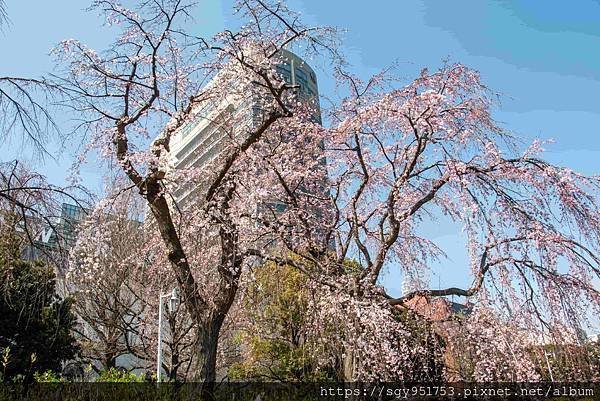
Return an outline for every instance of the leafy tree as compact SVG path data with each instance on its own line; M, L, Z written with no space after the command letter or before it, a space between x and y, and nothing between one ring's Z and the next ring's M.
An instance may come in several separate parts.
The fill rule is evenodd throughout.
M71 333L76 321L71 311L71 299L60 299L56 293L56 283L53 269L40 261L30 262L21 259L18 239L14 232L6 232L1 235L0 248L0 349L6 357L3 363L3 375L5 380L21 375L27 380L31 380L35 372L60 371L62 362L74 358L79 350Z
M62 377L58 375L54 372L50 370L46 371L42 373L38 371L34 373L34 380L39 383L61 383L67 381Z
M306 341L305 330L310 292L307 276L288 265L278 267L270 262L253 269L254 280L249 285L241 303L243 310L244 322L235 339L241 349L241 360L229 367L229 375L234 379L261 379L283 381L303 381L329 378L326 372L320 372L310 350L311 344Z

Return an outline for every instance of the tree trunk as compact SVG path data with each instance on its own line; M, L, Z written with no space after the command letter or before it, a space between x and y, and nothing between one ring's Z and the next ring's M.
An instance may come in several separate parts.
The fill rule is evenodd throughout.
M345 389L351 390L351 394L345 399L352 401L361 399L361 396L357 396L354 392L357 388L357 384L354 380L354 375L356 368L356 362L355 352L350 350L345 350L345 357L343 360L343 377L344 385Z
M344 360L343 358L343 378L344 382L349 382L353 381L355 367L355 363L354 352L346 349Z
M197 328L197 342L198 375L196 378L197 381L202 382L201 388L202 396L208 400L214 399L215 384L217 380L217 355L219 336L224 319L225 314L220 314L216 317L211 316L205 324Z
M201 296L176 229L171 216L169 205L161 191L156 181L146 187L148 201L163 241L167 248L167 256L175 274L186 305L197 328L196 334L197 342L196 355L197 359L198 373L195 379L202 383L201 388L203 399L212 400L215 386L218 342L221 328L235 297L238 287L242 260L237 257L237 231L233 223L229 222L228 229L224 229L222 221L219 230L222 254L218 269L221 283L218 290L212 296L212 306ZM220 205L223 210L227 210L234 186L231 186L226 195L224 203Z
M105 353L103 356L101 363L103 367L103 370L108 370L114 368L116 368L116 356L112 353Z

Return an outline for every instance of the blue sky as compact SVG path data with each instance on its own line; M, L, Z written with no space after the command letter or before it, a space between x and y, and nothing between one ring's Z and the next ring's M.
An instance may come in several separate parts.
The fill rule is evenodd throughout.
M290 7L301 12L308 23L345 28L344 49L355 73L365 78L397 61L402 65L407 77L414 76L423 67L434 69L448 58L479 70L485 83L492 89L502 93L502 104L494 115L506 127L526 138L554 138L556 143L547 147L546 159L590 175L600 174L600 32L600 1L582 0L571 2L557 0L535 1L406 1L290 0ZM101 27L101 22L95 15L83 11L86 2L60 0L34 2L7 0L7 8L12 24L0 34L0 75L38 76L53 70L48 51L62 39L75 37L100 50L110 42L112 32ZM452 225L443 222L428 229L449 255L449 260L442 263L439 275L432 277L433 286L466 285L465 276L459 272L466 264L463 240ZM195 27L200 32L214 33L230 21L230 1L200 1ZM36 166L58 184L63 181L76 149L66 149L58 161L49 160ZM83 170L85 181L94 190L101 186L94 166ZM322 71L318 77L322 95L333 91L333 81ZM391 272L384 282L395 294L399 291L401 277ZM2 150L2 160L26 156L27 151L11 146L8 151Z

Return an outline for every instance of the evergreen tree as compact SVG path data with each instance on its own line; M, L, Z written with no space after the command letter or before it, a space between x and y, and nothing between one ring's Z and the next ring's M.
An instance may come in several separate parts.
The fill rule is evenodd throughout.
M30 381L35 372L44 372L48 370L59 372L64 361L74 358L78 350L72 330L77 321L71 310L72 299L61 299L56 293L56 278L52 267L41 261L27 261L22 259L18 236L14 230L3 231L0 235L0 352L2 356L1 376L5 381L20 377Z

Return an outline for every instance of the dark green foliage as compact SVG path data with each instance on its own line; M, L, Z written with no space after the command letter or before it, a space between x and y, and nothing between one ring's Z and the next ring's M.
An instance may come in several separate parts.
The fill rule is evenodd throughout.
M74 358L78 350L71 330L77 321L71 311L72 299L60 299L56 293L56 281L53 269L40 261L30 262L21 259L17 239L14 233L2 233L0 240L0 351L2 355L0 373L4 381L15 380L20 378L31 381L35 372L60 371L63 361Z

